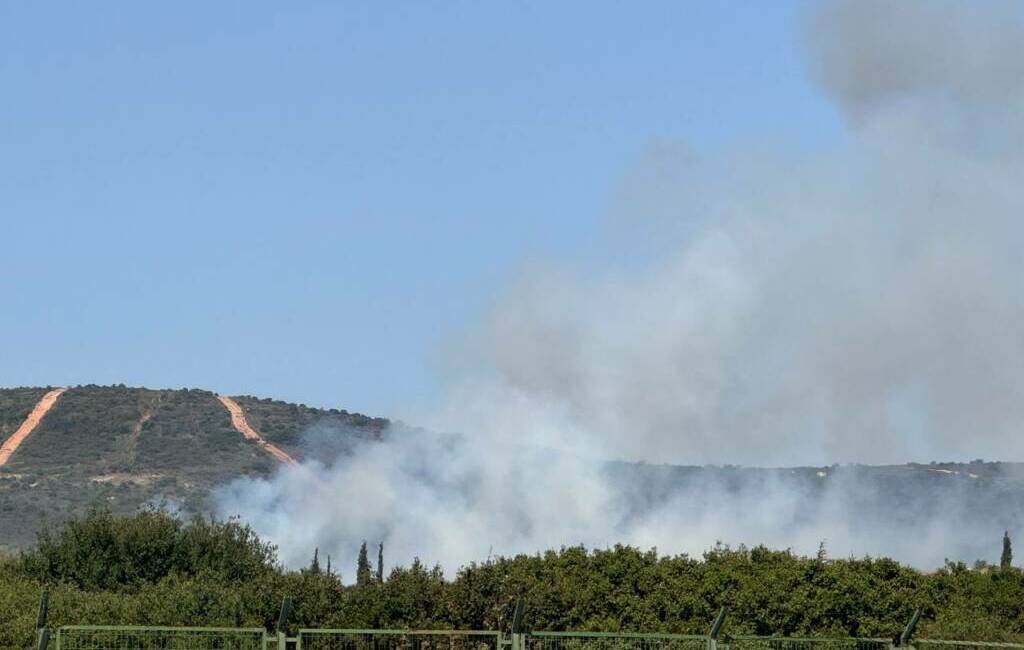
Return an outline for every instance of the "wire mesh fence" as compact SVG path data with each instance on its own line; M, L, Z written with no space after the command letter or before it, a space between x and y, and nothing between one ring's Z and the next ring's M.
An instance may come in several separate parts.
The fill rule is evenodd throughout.
M873 638L815 638L744 636L739 636L728 639L728 650L889 650L893 643L891 639ZM719 643L720 647L727 644Z
M917 639L912 644L916 650L993 650L997 649L1014 650L1024 650L1024 644L1014 643L992 642L959 641L951 640Z
M625 633L539 632L534 632L525 636L525 650L709 650L709 640L707 636L691 635Z
M287 648L297 650L898 650L892 640L879 638L842 638L738 636L712 641L710 637L702 635L578 632L534 632L508 637L497 631L431 630L305 629L301 629L296 637L287 639ZM54 634L56 650L276 650L278 639L261 628L216 628L128 626L63 626ZM1015 643L922 639L914 639L905 650L1024 650L1024 643ZM0 650L35 650L34 646L18 646L2 645Z
M66 626L58 629L56 650L266 650L266 634L262 628L210 628L127 626Z
M500 632L490 631L426 630L360 630L304 629L299 631L297 650L502 650L502 636Z

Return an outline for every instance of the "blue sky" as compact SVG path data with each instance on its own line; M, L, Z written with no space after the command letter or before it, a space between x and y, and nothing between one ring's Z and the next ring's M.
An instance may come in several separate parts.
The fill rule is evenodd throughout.
M699 152L716 152L752 138L768 138L802 148L826 147L843 136L841 119L807 80L798 42L803 2L717 3L163 3L2 3L0 14L0 385L115 383L161 387L195 386L389 415L427 404L441 391L435 367L438 346L476 319L530 259L597 256L611 198L627 169L656 141L682 142Z

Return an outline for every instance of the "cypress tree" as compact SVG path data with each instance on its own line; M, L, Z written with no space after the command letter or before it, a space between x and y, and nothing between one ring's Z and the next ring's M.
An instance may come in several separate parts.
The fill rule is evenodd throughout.
M380 542L378 550L377 571L376 578L377 576L377 582L382 584L384 581L383 556L383 542Z
M372 580L372 573L370 563L368 559L367 546L364 540L359 551L357 566L356 579L357 585L362 585L369 584Z
M321 570L319 563L318 556L318 548L315 548L314 554L309 570L313 574L319 574Z
M1000 567L1002 570L1006 570L1010 568L1012 564L1012 552L1011 541L1008 534L1008 531L1004 531L1004 534L1002 546L1002 551L1000 561Z

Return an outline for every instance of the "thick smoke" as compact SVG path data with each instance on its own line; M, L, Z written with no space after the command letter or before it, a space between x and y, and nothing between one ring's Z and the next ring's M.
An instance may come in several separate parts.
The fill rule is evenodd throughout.
M828 3L809 22L810 67L825 92L856 120L841 148L798 158L757 150L695 165L690 155L679 155L675 174L664 147L630 178L666 240L680 234L667 254L641 268L552 266L528 273L490 317L468 355L473 373L459 379L445 425L464 431L493 430L606 455L685 462L773 463L881 462L986 456L1020 460L1024 437L1017 435L1024 411L1022 264L1024 189L1024 21L1007 8L980 3L859 1Z
M632 459L683 464L738 463L755 466L995 458L1019 461L1024 445L1019 426L1024 419L1024 298L1020 252L1024 243L1024 20L1014 4L945 1L842 0L824 4L807 22L808 71L849 120L848 138L829 152L779 154L760 147L703 161L662 146L630 173L615 205L617 234L643 254L643 262L620 253L598 265L549 263L528 269L472 336L455 347L449 402L426 423L439 430L465 432L464 439L396 432L386 444L365 444L331 464L287 468L271 481L236 483L221 494L220 512L244 516L278 544L290 564L305 561L315 545L348 559L362 540L384 539L395 563L418 555L451 568L493 552L535 551L568 543L657 545L661 550L698 552L719 540L789 546L810 553L825 539L833 553L884 553L927 567L949 557L975 558L1006 527L1016 527L1018 516L977 507L977 479L949 476L943 489L900 502L917 510L911 518L884 509L888 497L853 467L799 479L776 473L661 475L661 469L630 477L596 459ZM621 228L654 235L651 245Z

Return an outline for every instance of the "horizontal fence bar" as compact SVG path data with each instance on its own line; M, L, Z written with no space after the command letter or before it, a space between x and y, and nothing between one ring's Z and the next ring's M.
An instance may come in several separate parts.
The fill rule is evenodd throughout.
M139 625L128 625L124 626L112 625L66 625L60 627L57 631L64 630L72 631L111 630L139 631L174 632L205 632L228 633L266 633L265 628L206 627L149 626Z
M497 631L467 630L445 630L429 629L425 630L403 629L378 630L366 629L307 629L298 631L296 650L502 650L503 642L503 634Z
M848 642L873 642L891 644L893 639L881 637L802 637L780 636L738 635L734 635L729 638L735 640L794 641L792 642L821 642L825 641Z
M678 640L705 640L709 638L705 635L664 634L658 633L626 632L578 632L534 631L528 633L528 636L537 637L552 637L575 638L589 637L598 638L638 638L655 639Z
M698 635L664 634L628 632L552 632L542 631L527 633L524 637L525 647L521 650L712 650L713 641L708 636Z
M971 647L994 648L1020 648L1024 649L1024 643L998 642L974 641L943 640L941 639L918 639L911 642L912 645L933 645L952 646Z
M431 629L427 630L407 629L334 629L312 628L299 630L299 634L334 634L391 635L442 635L473 636L497 636L502 634L498 631L474 630L441 630Z
M890 650L893 646L893 640L884 638L828 637L812 637L756 636L741 635L728 638L727 642L729 650Z
M263 628L89 625L65 625L56 630L56 647L60 650L262 650L276 638ZM510 637L494 630L304 628L294 638L298 650L500 650ZM707 635L617 632L544 631L522 634L524 650L688 650L700 648L711 640ZM733 650L888 650L893 646L893 639L876 637L804 637L738 635L719 640L718 645ZM919 650L976 650L995 649L1024 650L1024 643L920 638L911 640L909 647ZM33 650L17 646L0 646L0 650ZM437 643L444 637L448 642Z
M266 650L267 634L263 628L172 627L168 626L63 626L57 630L56 650Z

